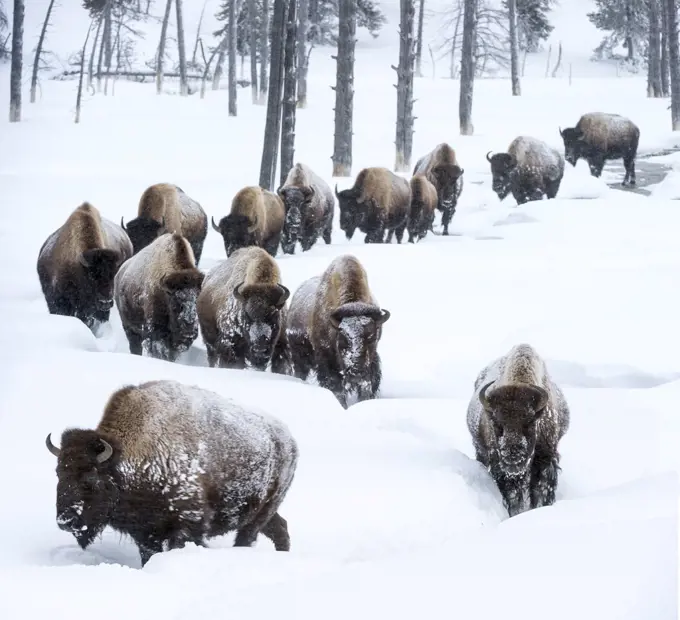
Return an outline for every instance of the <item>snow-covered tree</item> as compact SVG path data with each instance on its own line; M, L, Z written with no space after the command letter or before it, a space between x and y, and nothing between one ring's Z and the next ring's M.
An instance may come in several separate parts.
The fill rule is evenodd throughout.
M554 28L549 21L548 16L553 7L555 0L516 0L516 6L518 33L518 39L519 49L530 52L534 52L538 50L540 42L547 39ZM508 0L504 0L503 4L506 9L509 10Z
M646 55L649 31L648 8L646 0L594 0L597 9L588 15L589 20L599 29L609 33L605 37L597 49L598 53L604 53L611 56L613 48L621 44L627 51L627 61L635 61Z
M308 40L321 44L336 45L338 34L339 12L339 0L309 0L309 23ZM373 37L377 37L380 30L387 21L375 0L356 0L356 26L366 28Z

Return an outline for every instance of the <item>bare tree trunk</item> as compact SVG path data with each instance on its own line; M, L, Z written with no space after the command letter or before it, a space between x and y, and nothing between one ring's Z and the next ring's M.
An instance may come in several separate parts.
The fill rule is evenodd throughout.
M187 73L185 47L184 32L183 13L182 4L183 0L175 0L176 4L177 36L179 62L180 84L180 95L184 96L188 95Z
M399 65L396 69L398 78L397 91L396 148L395 167L395 172L404 172L409 170L411 166L413 128L413 90L415 51L415 43L413 34L415 10L414 0L400 0L400 40Z
M297 79L296 70L297 17L296 10L297 0L289 0L288 9L285 46L284 65L284 74L282 112L281 153L280 186L284 183L289 170L294 166L296 108L296 83Z
M89 25L84 43L82 49L80 65L79 83L77 93L75 120L76 125L80 122L81 111L82 95L84 73L86 49L87 49L87 45L94 21L93 19Z
M510 48L511 72L512 96L521 96L521 90L519 72L519 49L516 0L508 0L509 20Z
M625 17L626 29L625 44L627 48L627 52L628 60L631 61L635 59L635 50L632 32L633 31L635 18L631 0L625 0Z
M475 60L477 9L477 0L464 0L463 35L461 54L461 63L459 109L459 119L461 135L471 135L475 132L472 120L472 111L475 71Z
M207 0L204 0L204 3L200 15L196 33L195 43L192 56L191 64L195 67L196 62L196 58L199 44L201 27L207 2Z
M220 46L214 73L213 75L212 90L218 90L220 81L223 71L224 62L227 55L229 43L229 34L226 30L223 37L223 42Z
M284 42L286 26L286 0L274 0L274 8L272 30L271 61L267 102L267 111L259 183L262 188L273 191L278 155L278 149L281 125L282 97L284 61Z
M257 50L258 36L256 20L257 16L257 5L256 0L248 0L248 14L249 36L249 48L251 71L251 85L252 103L257 105L258 99L258 83L257 60Z
M105 31L104 31L101 38L98 57L97 66L97 91L100 92L101 90L101 79L103 71L104 53L106 41L105 40ZM102 17L102 23L104 20L103 15Z
M661 46L660 67L662 91L662 97L669 97L670 95L669 70L670 72L668 53L668 7L665 0L661 0L661 37Z
M236 75L237 53L237 8L236 6L237 0L230 0L229 5L229 53L228 76L228 112L229 116L237 116L237 92Z
M560 40L558 47L558 57L554 68L551 75L552 78L555 78L559 69L561 65L562 59L562 47L561 42Z
M662 96L661 73L661 32L660 34L661 23L658 0L648 0L649 34L648 61L648 97L658 98Z
M423 31L424 14L425 0L420 0L418 24L417 42L416 53L416 77L422 77L422 65Z
M96 53L97 45L102 25L102 20L98 18L98 24L89 59L88 74L88 80L87 84L88 88L92 86L92 84L94 73L94 60Z
M173 0L167 0L161 31L158 52L156 74L156 88L157 94L161 94L163 85L164 58L167 36L168 24Z
M297 40L297 106L300 108L306 108L307 104L307 82L308 66L307 43L309 4L309 0L300 0L299 9Z
M11 56L10 95L10 105L9 118L10 122L20 122L22 114L22 86L24 25L25 7L24 0L14 0L13 11L12 45Z
M458 40L458 35L460 27L460 22L463 14L460 9L456 18L455 29L451 46L450 76L451 79L455 79L456 75L455 70L455 54L457 46Z
M355 37L357 6L356 0L339 0L339 28L336 77L336 85L334 89L336 94L335 105L335 124L333 162L333 177L345 177L350 176L352 163L352 134L353 114Z
M112 60L113 47L112 44L112 18L113 0L107 0L105 6L103 15L104 17L104 41L105 45L104 50L104 63L108 71L110 71Z
M269 60L269 0L263 0L262 14L260 34L260 84L259 103L263 105L267 101L268 85L268 75L267 73Z
M31 80L30 101L33 104L36 100L36 96L38 77L40 59L43 47L49 21L55 0L50 0L37 45L34 59L32 76Z
M678 35L678 23L677 10L675 4L675 0L665 0L667 3L667 16L669 52L671 98L672 128L674 132L680 130L680 55Z

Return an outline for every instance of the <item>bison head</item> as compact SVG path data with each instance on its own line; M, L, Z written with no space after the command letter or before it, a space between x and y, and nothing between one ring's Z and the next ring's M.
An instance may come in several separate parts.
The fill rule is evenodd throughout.
M198 336L199 326L198 322L196 302L205 276L202 272L194 268L174 271L166 276L162 283L162 288L167 300L168 314L168 328L172 333L178 354L189 349Z
M437 192L439 200L439 209L448 209L455 205L459 191L458 185L460 177L463 175L464 170L457 165L453 164L440 164L432 168L432 174L436 181Z
M511 189L512 179L517 167L517 161L513 154L505 153L497 153L490 157L488 152L486 157L491 166L492 178L492 189L502 201L509 193Z
M483 386L479 394L479 399L490 420L491 426L497 442L498 452L502 469L510 476L521 476L527 471L535 450L537 431L537 422L545 412L549 399L549 394L544 388L535 385L523 384L502 385L486 393L493 381Z
M114 279L122 260L121 255L116 251L108 249L91 249L82 253L79 258L79 263L83 270L85 280L80 283L80 293L86 315L82 319L91 329L95 319L103 322L108 321L113 302Z
M282 326L282 310L291 292L281 284L262 284L246 285L242 283L233 289L234 298L241 304L244 327L244 335L246 342L246 360L251 367L257 370L265 370L272 357L274 348L280 337Z
M57 509L56 520L59 528L72 534L82 549L87 548L109 523L118 499L117 471L118 453L113 441L104 440L96 431L69 429L63 433L61 441L61 450L52 444L50 434L46 439L46 445L49 451L57 457Z
M128 235L133 246L133 254L137 253L150 244L165 231L165 218L160 222L154 219L145 217L139 217L130 221L125 225L122 217L121 220L121 226Z
M212 226L215 231L222 235L224 241L225 251L228 258L236 250L247 246L258 245L258 221L252 222L247 216L238 214L229 214L221 219L219 224L215 224L214 219L211 217Z
M564 130L559 129L565 148L565 159L573 166L575 166L579 158L583 157L585 153L586 147L584 140L584 133L578 128L567 128Z
M358 302L351 302L340 306L333 311L330 316L330 321L334 334L335 352L345 383L361 383L370 375L370 371L378 359L377 354L377 346L382 334L382 326L390 317L390 312L374 305Z
M338 192L336 183L335 190L335 194L338 200L340 215L339 219L340 227L345 233L348 240L351 240L356 229L361 227L365 216L366 207L358 202L359 191L354 188L351 188Z
M284 204L286 214L283 229L283 236L285 241L282 240L282 248L285 254L292 254L300 232L301 223L304 216L310 209L315 193L314 187L309 186L285 186L278 189L277 192Z

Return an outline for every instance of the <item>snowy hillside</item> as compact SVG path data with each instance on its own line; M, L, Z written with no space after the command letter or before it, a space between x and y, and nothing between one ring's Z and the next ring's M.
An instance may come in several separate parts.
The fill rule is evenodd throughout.
M4 620L70 620L90 614L101 620L205 620L217 618L303 620L452 618L546 620L670 620L677 617L677 507L680 464L680 298L679 294L680 158L675 154L637 161L673 169L663 181L645 188L652 196L617 189L624 171L609 166L601 179L591 178L585 161L567 169L558 199L517 206L510 196L501 204L492 190L486 152L503 150L516 135L531 134L564 151L558 129L574 125L582 113L598 110L628 115L641 128L640 155L680 147L680 136L671 132L667 100L646 98L645 77L616 77L614 68L588 60L599 38L585 16L592 2L562 0L554 15L553 58L559 41L573 74L544 79L547 49L528 61L522 97L511 97L508 79L478 79L473 104L474 137L458 135L458 81L449 79L445 60L432 80L428 56L416 85L414 161L444 140L455 147L466 181L449 237L430 234L419 244L365 245L361 233L348 242L335 220L331 246L318 242L310 252L276 256L284 283L293 293L305 279L321 273L334 257L351 252L365 265L372 291L391 315L379 345L384 375L381 397L343 410L331 392L293 378L263 373L208 368L202 339L176 364L131 355L117 312L96 338L78 319L49 315L35 269L40 246L78 204L88 200L113 222L135 217L140 195L151 183L177 183L219 221L238 189L258 182L266 108L251 105L249 89L239 89L238 117L228 117L226 89L180 98L171 79L160 97L152 85L117 81L114 95L86 94L80 124L73 123L77 81L42 79L39 102L29 104L27 68L22 123L3 122L0 179L4 208L0 229L0 341L4 357L0 419L0 618ZM262 535L253 549L232 548L233 536L156 555L142 568L135 544L109 530L85 552L55 523L56 463L43 442L70 427L94 428L111 393L122 385L163 378L198 385L267 411L288 423L300 446L300 461L294 483L281 508L291 534L291 553L278 553ZM535 345L564 391L572 412L571 427L560 445L561 467L556 503L509 519L494 481L476 460L465 417L475 378L484 365L522 341ZM349 187L363 166L394 166L395 116L398 0L382 0L388 23L376 39L358 30L352 178L331 178L335 68L332 48L316 48L311 55L308 108L297 112L295 160L308 164L332 186ZM46 45L61 61L52 61L59 73L84 40L89 20L78 2L61 3ZM26 2L26 68L41 25L47 0ZM209 228L200 268L206 272L225 257L222 237ZM150 22L138 52L141 64L154 57L159 25ZM203 2L185 0L187 37L193 42ZM444 0L431 1L426 35L434 42ZM208 0L202 31L212 33L217 0ZM0 95L8 101L9 67L0 67Z

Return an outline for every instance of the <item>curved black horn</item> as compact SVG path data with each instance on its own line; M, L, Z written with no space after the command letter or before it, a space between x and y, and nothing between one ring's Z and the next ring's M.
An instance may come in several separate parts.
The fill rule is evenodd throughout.
M337 182L335 185L335 196L339 198L339 194L337 188Z
M59 457L61 451L59 448L55 447L51 441L51 433L47 435L45 443L46 443L46 446L50 453L57 457Z
M381 309L381 315L379 320L381 323L385 323L390 318L391 314L388 310L384 309Z
M492 151L489 151L486 155L486 157L487 161L491 162L491 158L489 156L491 152L492 154Z
M232 294L237 300L243 302L244 298L242 294L239 290L243 283L242 281L241 283L234 287Z
M97 455L96 459L98 463L102 463L109 459L113 454L113 449L111 445L103 439L100 438L100 442L104 445L104 451Z
M487 390L495 381L490 381L482 387L479 393L479 399L482 405L485 410L489 410L490 408L486 395Z
M278 302L280 306L283 306L288 299L290 295L290 290L282 284L278 284L278 285L281 290L281 297Z
M563 136L563 130L562 132L561 127L558 126L558 129L561 136Z
M545 408L548 403L549 399L549 393L545 389L540 386L536 385L532 385L532 387L539 395L539 401L535 409L536 413L540 412Z
M212 217L211 215L211 221L213 229L217 232L221 234L221 231L219 227L215 224L213 215Z
M120 222L121 227L124 231L128 231L127 230L124 224L124 218L125 217L121 216L121 224Z

